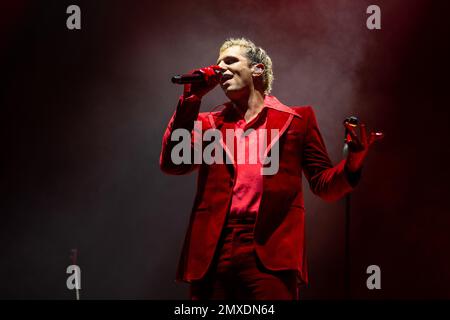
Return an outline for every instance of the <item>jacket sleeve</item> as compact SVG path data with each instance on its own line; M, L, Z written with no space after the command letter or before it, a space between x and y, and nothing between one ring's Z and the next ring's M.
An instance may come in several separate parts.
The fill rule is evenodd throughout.
M177 175L181 175L189 173L195 170L200 164L194 164L194 148L195 144L193 131L194 129L194 121L198 120L198 118L201 100L195 96L184 97L182 95L179 99L176 109L170 120L163 136L159 164L162 171L168 174ZM190 161L187 163L182 163L178 164L174 163L171 155L174 146L181 142L177 141L172 141L172 134L177 129L186 129L190 134Z
M355 173L349 172L346 167L346 159L342 160L335 166L331 163L322 137L320 132L314 112L311 107L307 107L305 114L307 123L303 148L302 165L305 175L309 183L312 192L327 201L334 201L338 200L355 188L361 176L361 170Z

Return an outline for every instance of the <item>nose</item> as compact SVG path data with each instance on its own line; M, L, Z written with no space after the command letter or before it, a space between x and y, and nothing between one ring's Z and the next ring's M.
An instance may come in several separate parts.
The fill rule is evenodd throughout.
M217 65L220 67L225 71L228 70L225 68L226 64L222 61Z

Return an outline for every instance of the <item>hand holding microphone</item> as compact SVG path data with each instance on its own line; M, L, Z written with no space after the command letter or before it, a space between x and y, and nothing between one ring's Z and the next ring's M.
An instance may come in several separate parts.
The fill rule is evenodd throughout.
M385 135L381 132L372 132L368 135L365 123L360 123L356 117L350 117L345 119L343 124L346 129L345 138L346 147L349 150L345 150L347 154L347 161L346 165L349 171L355 172L362 168L363 163L372 144L376 141L381 140ZM356 128L359 126L360 136L359 138L356 132Z
M216 65L213 65L206 67L192 70L189 74L173 76L172 82L178 84L184 84L184 89L183 94L185 97L189 96L194 95L201 99L205 95L211 90L219 83L222 76L223 69Z

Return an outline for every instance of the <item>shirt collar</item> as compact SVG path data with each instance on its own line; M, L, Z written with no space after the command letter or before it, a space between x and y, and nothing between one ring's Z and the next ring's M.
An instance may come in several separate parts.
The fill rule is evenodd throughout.
M302 118L302 116L300 115L291 108L286 106L279 101L275 96L270 95L266 95L264 101L264 105L260 112L267 108L273 109L278 111L285 112L292 114L297 117ZM228 103L233 114L243 117L243 115L239 108L232 102L231 101Z

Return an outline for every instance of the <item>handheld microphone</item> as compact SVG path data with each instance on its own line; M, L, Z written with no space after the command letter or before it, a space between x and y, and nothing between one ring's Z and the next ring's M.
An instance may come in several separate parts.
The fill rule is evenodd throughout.
M171 81L175 84L181 84L196 83L200 83L204 81L205 80L203 74L199 73L191 73L193 74L176 75L172 77Z
M188 74L178 75L173 76L171 80L173 84L184 84L201 83L209 81L209 78L215 76L222 77L224 70L218 66L213 65L208 67L200 69L195 70Z
M352 141L352 139L349 133L347 128L345 128L345 136L343 152L345 158L346 157L348 153L348 147L349 149L348 143ZM357 117L353 116L346 118L343 123L348 123L350 126L355 127L359 124L359 120Z

